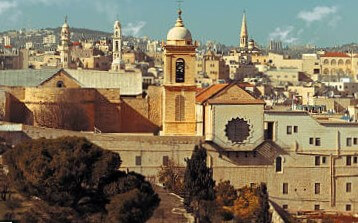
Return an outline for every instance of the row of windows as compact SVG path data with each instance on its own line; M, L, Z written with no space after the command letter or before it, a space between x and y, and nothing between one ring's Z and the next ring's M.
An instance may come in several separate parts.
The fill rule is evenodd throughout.
M292 134L292 130L294 133L298 133L298 126L287 126L287 134L290 135Z
M141 166L142 164L142 156L136 156L135 159L135 165L137 166ZM162 160L162 164L163 166L167 166L169 163L169 156L163 156Z
M310 145L321 146L321 139L320 138L316 138L310 137L309 139L309 143Z
M337 63L337 61L335 59L331 60L331 62L328 61L330 60L326 59L322 62L326 65L330 63L331 65L336 65ZM351 64L351 60L346 60L345 62L341 59L339 60L338 61L338 65L344 65L344 62L346 65L350 65Z
M320 166L322 164L326 164L327 160L327 157L325 156L315 156L315 166ZM356 156L348 156L350 155L346 156L346 166L351 166L353 161L354 164L357 164L358 162L358 157Z
M319 183L315 183L314 186L314 194L321 194L321 184ZM289 192L289 187L288 183L283 183L282 192L282 194L288 194ZM351 193L352 191L352 183L347 181L345 190L347 193Z
M352 208L351 204L346 204L345 209L347 211L351 211L352 209ZM314 210L319 211L317 210L321 210L321 209L319 204L315 204L314 206ZM287 204L283 204L282 207L284 210L288 209L288 205Z
M350 145L351 147L353 142L353 145L357 145L358 143L358 138L346 138L346 146L350 147Z

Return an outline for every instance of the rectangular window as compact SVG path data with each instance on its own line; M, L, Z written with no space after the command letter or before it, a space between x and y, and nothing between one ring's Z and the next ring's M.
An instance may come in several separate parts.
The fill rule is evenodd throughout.
M292 126L287 126L287 134L290 135L292 134Z
M320 205L314 205L314 210L320 210Z
M357 164L358 161L358 157L356 156L354 157L353 158L353 163Z
M310 137L312 138L309 138L309 144L312 145L313 145L314 142L314 138Z
M136 156L135 159L136 166L141 166L141 160L142 162L141 157L142 156Z
M169 157L167 156L163 156L163 161L162 159L163 165L164 166L168 166L169 162Z
M319 166L320 164L320 156L315 156L315 166Z
M347 166L351 166L351 162L352 158L351 156L347 156L346 159L346 164Z
M352 183L348 182L350 183L346 183L346 192L348 193L352 191Z
M346 207L346 211L351 211L351 204L347 204Z
M316 138L315 141L315 146L320 146L321 144L320 138Z
M283 183L283 194L288 194L288 183Z
M356 145L358 144L358 138L353 138L353 144Z
M352 145L352 138L346 138L346 145L349 147L353 146Z
M315 194L320 194L320 183L315 183Z
M294 126L294 133L298 133L298 126Z
M283 204L282 207L285 211L286 210L288 209L288 205L287 204Z
M324 155L322 158L322 163L325 164L326 162L326 157Z

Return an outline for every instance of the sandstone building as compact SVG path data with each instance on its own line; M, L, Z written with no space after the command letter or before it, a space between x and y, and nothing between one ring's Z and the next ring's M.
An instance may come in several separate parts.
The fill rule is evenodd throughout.
M306 211L331 211L354 214L358 212L358 190L354 190L358 185L358 124L354 123L314 117L305 112L285 111L266 111L264 101L256 98L242 83L216 84L200 91L195 88L195 51L197 44L193 41L190 31L184 26L180 10L176 25L169 31L164 48L164 86L149 88L147 98L141 98L141 82L137 79L140 75L135 73L75 71L67 69L52 73L27 75L24 71L9 75L4 71L0 71L0 82L4 91L0 92L0 98L5 98L5 102L0 104L6 120L14 122L11 116L22 117L17 111L28 110L34 115L35 108L43 103L59 102L56 97L65 98L82 107L90 118L88 123L94 127L107 128L111 134L100 134L40 128L27 125L0 123L0 135L12 142L17 142L27 138L54 137L65 135L85 136L93 142L104 148L120 153L123 163L121 168L138 172L155 179L161 165L165 165L170 158L183 167L196 144L201 143L208 151L208 165L212 168L215 180L230 180L235 187L266 182L270 199L284 209L294 213ZM244 47L247 39L243 39Z

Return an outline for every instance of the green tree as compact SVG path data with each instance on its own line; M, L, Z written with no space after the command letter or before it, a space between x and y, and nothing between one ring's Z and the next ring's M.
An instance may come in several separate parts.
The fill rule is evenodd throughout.
M139 191L141 202L149 205L141 210L144 222L148 219L159 204L160 200L158 196L153 190L151 186L142 175L131 173L126 173L118 170L121 163L120 156L116 153L105 150L93 144L84 138L72 137L64 137L56 139L41 139L29 141L18 145L13 149L5 153L4 160L9 168L9 175L19 193L28 197L37 197L44 202L36 204L43 207L44 211L52 222L66 222L66 218L69 222L74 222L77 217L81 219L88 219L87 222L101 222L107 215L106 205L113 203L112 200L117 196L135 189ZM65 215L60 219L56 217L56 211L62 209L75 214L69 214ZM35 214L25 213L32 218L39 217ZM60 207L54 209L49 207ZM125 207L129 209L132 207Z
M200 211L200 208L203 207L201 204L208 201L213 201L215 198L215 192L214 190L215 182L212 177L212 170L207 167L206 161L207 157L207 153L205 149L201 146L196 146L194 150L190 159L186 159L187 166L185 171L184 180L184 205L188 211L194 211L195 216L199 217L199 221L208 221L208 213Z
M271 222L271 215L269 211L270 207L269 202L269 198L267 190L267 187L265 183L261 183L260 188L259 186L258 191L260 198L260 203L261 209L259 213L258 220L257 222L262 223Z

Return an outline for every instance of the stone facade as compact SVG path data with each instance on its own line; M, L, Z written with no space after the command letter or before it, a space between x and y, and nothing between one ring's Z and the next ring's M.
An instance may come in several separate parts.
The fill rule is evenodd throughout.
M162 135L196 135L195 101L196 88L195 79L195 61L197 44L192 42L190 31L184 27L181 15L181 11L179 11L179 16L175 25L175 27L170 30L167 37L167 41L164 46L164 72L163 95L163 126Z
M152 122L149 115L154 113L149 109L156 109L150 107L147 99L137 98L120 98L120 94L119 89L98 89L76 88L63 88L41 87L33 88L9 87L4 89L8 94L5 101L2 101L6 106L5 114L3 120L12 122L29 124L37 126L46 126L50 127L61 128L63 121L65 124L69 120L52 120L52 116L56 115L64 118L71 115L71 120L85 117L85 121L84 129L77 129L80 130L92 131L96 128L103 132L141 132L154 133L159 131L160 126ZM64 81L65 86L72 83L72 79L68 82ZM50 85L56 83L50 81L45 84ZM54 122L62 124L60 125L50 124Z

